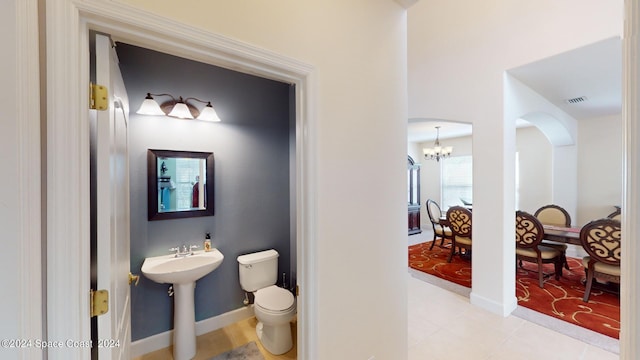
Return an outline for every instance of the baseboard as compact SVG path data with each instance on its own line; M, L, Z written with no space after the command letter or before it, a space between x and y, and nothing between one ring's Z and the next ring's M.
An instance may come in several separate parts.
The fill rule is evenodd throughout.
M620 353L620 344L619 340L596 332L573 324L535 311L519 305L512 315L568 336L579 340L591 345L619 355Z
M517 307L517 298L514 296L511 303L503 305L473 293L471 289L437 277L432 275L409 268L409 272L413 277L432 284L465 297L469 297L470 303L486 310L506 317L512 313Z
M517 299L514 295L511 302L502 304L491 300L487 298L478 295L472 291L470 295L470 303L487 310L493 313L501 315L505 317L511 314L517 307Z
M247 306L223 314L196 322L195 330L197 336L213 331L254 316L254 314L252 306ZM131 357L133 358L158 350L171 346L173 338L173 329L165 332L154 335L132 342L130 350Z
M409 274L413 277L420 280L465 297L468 298L470 297L471 288L466 287L443 279L430 274L425 273L408 267Z

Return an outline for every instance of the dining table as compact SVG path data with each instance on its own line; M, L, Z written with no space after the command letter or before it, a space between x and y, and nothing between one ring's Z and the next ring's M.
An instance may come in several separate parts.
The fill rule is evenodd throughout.
M543 224L544 232L544 239L552 241L575 245L582 246L580 239L580 227L567 227L552 225L547 225ZM449 226L449 223L446 217L439 217L439 223L443 226Z
M544 239L552 241L565 243L575 245L581 246L582 244L580 240L580 232L581 228L571 227L567 227L552 225L543 225L544 231Z

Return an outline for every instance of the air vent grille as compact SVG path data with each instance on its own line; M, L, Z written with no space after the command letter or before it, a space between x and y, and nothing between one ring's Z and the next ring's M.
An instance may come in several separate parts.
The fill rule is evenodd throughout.
M587 101L587 97L583 96L579 96L581 97L578 97L567 99L564 101L568 104L576 104L580 103L585 102Z

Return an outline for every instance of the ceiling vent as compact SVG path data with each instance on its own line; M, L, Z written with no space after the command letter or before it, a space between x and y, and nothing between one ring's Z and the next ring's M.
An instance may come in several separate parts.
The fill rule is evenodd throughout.
M571 99L565 99L565 103L570 104L576 104L580 103L585 102L587 101L587 97L583 96L579 96L581 97L569 98Z

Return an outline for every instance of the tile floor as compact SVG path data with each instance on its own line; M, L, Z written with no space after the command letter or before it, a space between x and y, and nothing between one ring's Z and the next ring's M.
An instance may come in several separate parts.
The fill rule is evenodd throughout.
M506 317L494 314L470 304L468 295L461 294L459 288L453 287L445 289L448 285L437 286L422 279L423 274L409 268L408 293L408 348L409 360L446 360L467 359L476 360L529 359L563 359L600 360L619 359L617 340L593 333L585 335L583 329L576 327L565 332L579 335L572 337L551 329L565 325L552 322L547 327L536 324L545 322L539 318L551 318L537 313L528 316L536 318L536 322L525 320L526 316L517 316L513 315ZM433 237L428 231L424 234L409 236L409 245L429 240ZM576 338L585 338L584 342Z
M612 360L620 357L616 354L515 316L503 317L471 305L468 298L408 275L409 279L408 288L408 348L409 360L445 360L468 359L472 360L551 359Z

